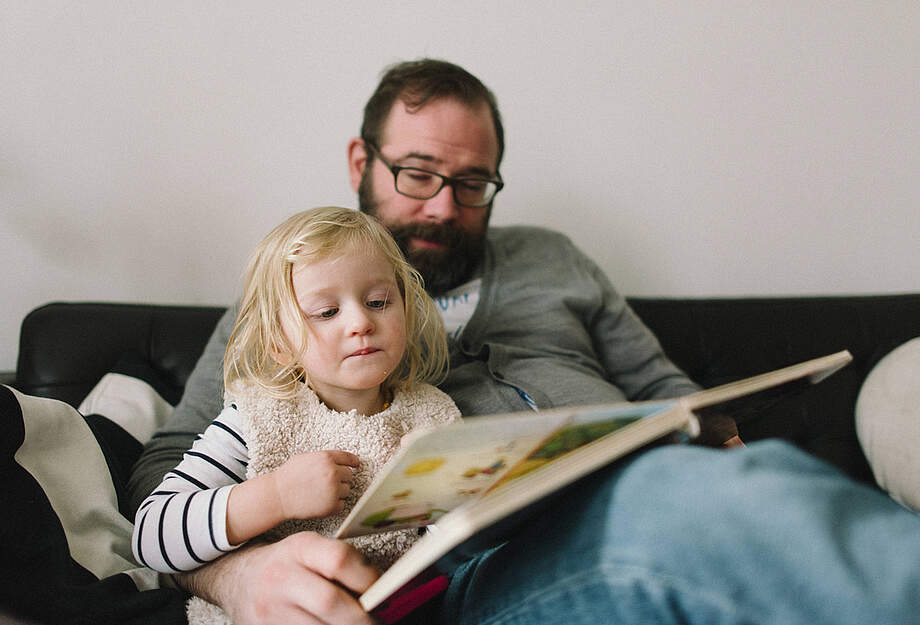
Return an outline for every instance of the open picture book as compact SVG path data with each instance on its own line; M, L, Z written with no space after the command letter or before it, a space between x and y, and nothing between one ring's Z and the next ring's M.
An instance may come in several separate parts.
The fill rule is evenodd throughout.
M661 400L576 407L469 418L459 423L414 431L405 437L403 445L365 492L337 532L337 539L414 527L433 526L359 598L363 607L385 623L393 623L442 590L447 582L438 566L456 547L542 499L615 460L670 435L692 440L700 431L697 413L758 392L797 381L816 383L846 365L853 358L848 351L840 352L671 400Z

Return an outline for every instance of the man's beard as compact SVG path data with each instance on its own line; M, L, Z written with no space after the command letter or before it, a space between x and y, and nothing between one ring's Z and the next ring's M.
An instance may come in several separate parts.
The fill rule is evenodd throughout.
M482 259L488 214L485 219L481 231L472 232L450 225L430 223L412 223L406 224L388 223L379 217L378 205L373 196L368 167L359 186L358 196L360 210L379 219L388 229L408 261L422 276L426 291L433 296L440 295L470 279ZM446 246L441 249L409 249L412 238L417 238Z

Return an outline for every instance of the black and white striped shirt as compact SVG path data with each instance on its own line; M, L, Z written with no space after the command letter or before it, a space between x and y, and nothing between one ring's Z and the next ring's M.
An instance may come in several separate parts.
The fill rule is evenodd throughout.
M232 406L224 409L184 455L180 464L166 475L160 485L140 506L136 516L132 545L135 557L141 564L158 571L168 573L192 570L235 548L227 539L226 518L230 488L245 480L248 457L248 451L241 432L241 414Z

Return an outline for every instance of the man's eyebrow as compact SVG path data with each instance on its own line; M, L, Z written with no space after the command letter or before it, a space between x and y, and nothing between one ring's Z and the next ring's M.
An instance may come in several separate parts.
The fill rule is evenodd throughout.
M486 167L476 166L471 166L449 174L453 177L474 175L491 179L495 177L494 173ZM432 155L425 153L412 151L394 161L396 163L401 164L401 162L410 159L414 159L424 161L433 165L439 165L443 163L443 159L438 158Z
M443 163L443 159L438 158L430 154L414 151L412 151L397 159L398 161L409 159L414 159L421 160L435 164L439 164Z

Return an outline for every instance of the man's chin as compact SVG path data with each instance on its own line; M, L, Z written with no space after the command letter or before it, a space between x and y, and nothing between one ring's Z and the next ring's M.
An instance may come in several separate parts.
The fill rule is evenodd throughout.
M468 260L453 254L447 249L437 251L429 249L424 250L414 249L409 252L407 259L423 278L426 291L433 296L440 295L461 284L469 278L475 265Z
M408 247L410 248L405 252L406 258L410 264L424 276L432 274L437 274L439 269L443 268L450 260L450 255L448 249L438 250L427 248Z

